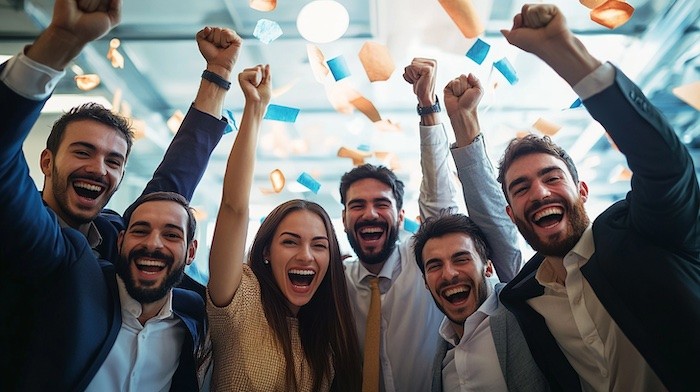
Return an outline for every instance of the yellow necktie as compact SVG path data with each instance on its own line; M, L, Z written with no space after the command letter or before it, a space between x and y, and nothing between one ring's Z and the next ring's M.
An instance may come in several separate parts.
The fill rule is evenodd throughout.
M371 296L371 300L366 323L364 351L363 376L362 392L379 392L379 387L380 363L379 359L380 355L380 338L381 316L381 303L378 277L374 277L370 280Z

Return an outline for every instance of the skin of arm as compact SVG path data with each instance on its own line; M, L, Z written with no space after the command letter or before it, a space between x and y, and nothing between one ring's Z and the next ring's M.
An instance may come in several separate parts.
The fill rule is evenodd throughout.
M210 278L208 284L209 293L214 306L225 306L230 303L240 283L242 275L242 264L244 256L249 216L250 190L252 185L256 145L260 126L271 95L269 66L258 66L249 68L240 73L238 79L245 96L246 101L240 127L228 160L223 183L222 201L218 214L209 259Z

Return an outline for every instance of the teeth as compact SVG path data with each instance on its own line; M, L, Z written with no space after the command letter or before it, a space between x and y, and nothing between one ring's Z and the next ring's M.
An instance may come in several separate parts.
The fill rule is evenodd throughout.
M559 215L563 214L563 209L559 207L550 207L541 211L534 215L533 219L534 221L538 221L543 218L547 216L552 215L559 214Z
M466 287L462 286L458 287L446 290L443 295L446 297L449 297L455 294L468 291Z
M74 186L77 187L85 189L91 191L98 192L102 190L102 187L96 185L90 184L83 182L78 181L74 183Z
M293 269L288 271L290 272L289 273L300 275L315 275L315 271L311 270Z
M381 233L383 232L383 229L375 227L369 227L365 228L362 228L360 231L361 234Z
M159 260L143 259L144 260L139 260L135 263L140 266L144 266L161 267L161 268L165 267L165 263Z

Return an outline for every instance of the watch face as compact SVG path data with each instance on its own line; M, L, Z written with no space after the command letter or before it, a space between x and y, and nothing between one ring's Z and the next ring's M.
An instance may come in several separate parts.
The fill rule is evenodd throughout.
M431 106L423 107L417 106L417 111L419 115L424 115L426 114L437 113L441 111L440 103L436 95L436 99L435 103Z

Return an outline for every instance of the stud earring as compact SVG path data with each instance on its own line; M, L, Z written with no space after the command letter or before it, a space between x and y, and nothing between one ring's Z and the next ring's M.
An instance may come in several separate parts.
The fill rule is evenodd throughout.
M264 259L264 264L268 265L270 262L268 259Z

